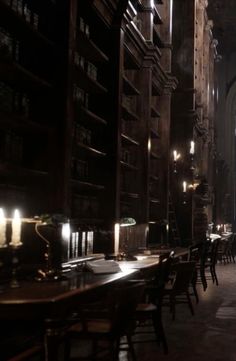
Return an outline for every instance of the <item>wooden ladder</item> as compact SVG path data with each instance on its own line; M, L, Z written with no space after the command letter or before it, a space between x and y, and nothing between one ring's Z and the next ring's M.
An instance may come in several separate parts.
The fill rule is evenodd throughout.
M172 198L171 194L169 192L169 210L168 214L169 220L169 243L174 246L181 246L181 240L180 233L177 220L176 218L176 214Z

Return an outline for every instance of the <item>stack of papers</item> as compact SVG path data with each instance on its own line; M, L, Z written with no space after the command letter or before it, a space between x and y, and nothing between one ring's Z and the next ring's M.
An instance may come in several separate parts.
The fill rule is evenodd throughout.
M94 273L99 274L110 273L114 273L121 272L121 269L119 265L116 261L112 260L96 260L98 261L94 261L86 262L86 268Z

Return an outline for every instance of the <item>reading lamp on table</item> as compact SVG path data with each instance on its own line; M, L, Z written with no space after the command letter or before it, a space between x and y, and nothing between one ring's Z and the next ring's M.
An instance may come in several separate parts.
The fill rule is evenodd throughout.
M136 224L136 220L130 217L124 217L126 218L121 218L120 223L120 227L126 227L125 237L123 243L122 247L121 258L128 261L129 260L137 260L136 257L133 256L129 254L128 250L129 236L130 227Z

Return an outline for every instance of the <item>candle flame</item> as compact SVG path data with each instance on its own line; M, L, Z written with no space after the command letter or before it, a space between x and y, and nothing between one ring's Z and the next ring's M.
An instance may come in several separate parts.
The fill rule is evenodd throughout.
M20 218L20 213L18 209L15 209L14 211L14 215L13 216L14 220L19 220Z
M173 152L173 156L175 162L176 161L181 157L181 154L176 151L175 149Z
M5 216L3 208L0 208L0 220L1 222L5 220Z
M190 144L190 154L192 154L192 156L195 152L195 145L194 141L191 141Z

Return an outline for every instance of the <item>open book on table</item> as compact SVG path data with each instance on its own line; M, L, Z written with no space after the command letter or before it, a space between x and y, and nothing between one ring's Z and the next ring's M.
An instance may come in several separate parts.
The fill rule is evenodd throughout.
M112 260L98 260L96 261L90 261L86 262L86 268L94 273L98 274L107 273L114 273L121 272L121 269L119 265L116 261Z

